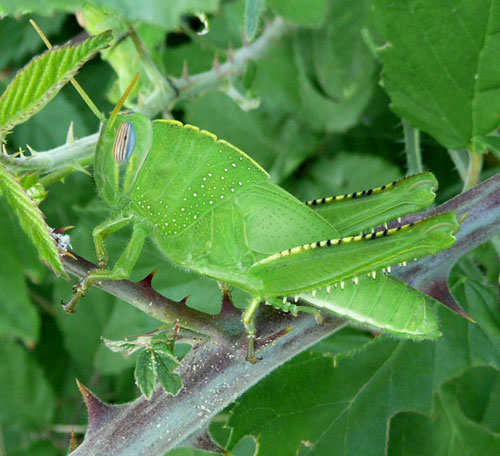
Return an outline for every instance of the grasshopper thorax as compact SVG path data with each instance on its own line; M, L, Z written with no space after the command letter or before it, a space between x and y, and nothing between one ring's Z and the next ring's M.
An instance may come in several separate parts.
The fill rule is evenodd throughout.
M146 116L137 113L119 114L113 121L104 122L96 149L94 175L99 194L104 201L111 207L115 207L128 203L135 183L152 146L152 123Z

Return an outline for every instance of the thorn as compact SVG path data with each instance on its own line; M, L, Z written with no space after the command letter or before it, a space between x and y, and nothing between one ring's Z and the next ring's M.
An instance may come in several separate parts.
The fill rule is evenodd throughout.
M371 273L371 277L374 279L376 279L376 271L372 271Z
M74 124L72 120L70 123L70 125L67 133L66 144L73 144L75 139L74 136Z
M386 270L389 274L391 271L391 266L388 266L386 269Z
M312 297L315 298L316 296L316 289L312 290Z
M336 283L333 284L335 289L336 287L337 289L338 284Z
M407 263L406 261L403 261L402 264L403 267L406 267Z
M67 250L59 250L59 253L64 256L68 256L74 260L77 261L77 257L71 252Z
M385 273L387 272L386 268L382 268L382 272Z
M283 300L283 304L285 304L287 301L287 297L285 296L281 299Z
M358 285L359 281L359 278L358 277L354 277L352 280L355 285Z
M385 229L388 229L388 225L389 224L385 223L384 224Z
M76 381L79 389L87 406L89 417L89 424L86 435L88 436L97 431L100 427L104 426L109 419L114 415L121 412L123 410L123 406L117 406L109 405L104 403L81 383L77 379Z
M414 258L415 263L418 259L416 258Z
M468 217L468 213L463 213L465 214L461 217L460 218L458 221L459 224L461 225L464 220Z
M218 72L220 69L220 64L219 59L217 54L216 54L214 59L212 67L213 71Z
M148 287L152 287L152 281L154 277L158 271L158 268L156 268L151 272L139 282L143 285Z
M402 222L402 218L400 217L398 217L397 220L400 225Z
M71 452L75 450L77 448L78 444L74 431L72 431L71 434L69 446L69 452Z
M57 234L63 234L67 231L75 227L73 226L64 226L66 227L62 227L54 229L53 232Z
M188 68L188 64L186 60L183 61L182 76L181 74L182 79L187 80L189 79Z
M344 290L345 285L343 280L342 282L341 280L340 285L341 289Z
M33 156L34 156L38 154L39 153L28 144L26 144L26 146L29 151L32 157Z
M330 285L326 287L326 290L327 294L330 294L331 290L331 286Z
M78 163L72 163L68 165L70 166L74 169L88 175L89 176L91 176L90 172L88 171L82 166Z
M297 303L299 298L298 295L295 295L294 298L294 302Z
M227 53L227 57L229 62L233 63L234 61L234 53L232 45L232 43L229 43L229 45Z

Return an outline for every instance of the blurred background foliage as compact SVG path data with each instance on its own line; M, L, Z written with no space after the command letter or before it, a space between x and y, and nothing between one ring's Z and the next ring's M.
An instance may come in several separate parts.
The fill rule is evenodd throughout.
M177 100L154 115L166 115L208 130L242 149L270 171L271 179L303 200L379 186L407 174L402 120L391 109L386 87L398 93L390 72L381 87L382 60L392 58L375 54L375 43L382 44L390 19L383 15L388 1L268 0L255 39L279 14L290 28L282 38L269 44L264 56L248 62L241 73ZM133 380L133 360L107 351L100 337L112 339L141 334L158 327L158 322L132 307L98 290L90 290L75 316L64 315L58 303L71 295L71 284L55 277L41 262L4 201L0 200L0 446L0 455L66 455L71 428L81 437L88 418L74 379L78 378L102 399L115 403L127 402L139 394ZM0 22L0 88L4 89L19 68L45 48L27 20L32 16L54 44L83 35L83 26L92 33L112 27L117 34L126 32L131 23L149 52L149 64L135 57L137 51L129 40L86 64L77 78L99 108L107 113L136 70L144 72L138 98L158 90L162 97L171 89L165 76L181 81L186 67L190 76L211 70L215 59L225 63L236 49L247 46L243 37L245 2L217 0L145 1L139 9L135 1L95 0L81 10L83 1L47 0L35 3L0 1L0 10L6 15ZM463 454L499 454L499 380L498 255L490 243L471 253L457 265L450 279L455 296L465 308L488 309L490 324L486 339L472 337L470 347L461 351L478 356L442 374L440 363L425 356L394 363L397 369L418 370L417 362L432 362L434 402L404 407L392 418L384 412L364 418L360 410L384 410L384 385L367 394L365 407L353 412L353 421L342 422L330 439L362 432L384 448L385 430L391 421L387 454L444 454L444 448L453 448L474 436L479 440ZM218 442L230 449L247 434L260 435L261 455L326 454L319 444L313 452L305 442L316 437L303 428L324 429L334 418L301 412L302 399L293 401L287 391L297 388L299 397L315 387L314 403L326 404L340 400L327 391L348 389L354 367L369 380L375 375L365 370L368 355L389 353L400 343L392 339L374 340L372 333L347 328L274 373L240 400L230 416L226 411L209 428ZM93 261L92 228L105 218L107 210L97 197L92 176L81 171L47 187L49 197L40 205L50 227L76 226L70 232L73 251ZM64 143L71 121L77 138L97 132L98 122L69 85L44 110L8 135L8 151L21 149L49 150ZM213 314L220 310L220 293L217 284L167 265L152 243L147 244L131 280L139 280L159 266L152 286L175 301L190 295L188 305ZM423 169L432 171L439 179L438 204L461 192L463 184L447 149L433 137L421 132ZM262 428L263 417L254 410L260 405L285 416L291 407L296 407L298 422L286 420ZM467 324L443 309L443 332L461 343ZM498 154L485 154L481 180L500 171ZM110 238L108 245L113 259L119 253L128 235L126 231ZM345 372L333 372L332 357L347 365ZM239 445L234 454L252 454L252 445ZM296 439L288 439L285 430L296 426ZM206 31L200 13L206 14L210 25ZM278 391L285 380L290 384L280 394L268 393ZM359 397L342 398L358 405ZM369 420L378 429L365 428ZM450 347L442 353L454 357ZM321 385L311 381L321 375ZM354 428L348 435L344 426Z

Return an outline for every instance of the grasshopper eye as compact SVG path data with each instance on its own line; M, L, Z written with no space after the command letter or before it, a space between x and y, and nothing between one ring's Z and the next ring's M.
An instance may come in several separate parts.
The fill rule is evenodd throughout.
M135 145L136 141L136 136L135 129L132 123L125 121L119 126L114 142L113 147L113 157L117 163L123 163L127 161L131 155Z

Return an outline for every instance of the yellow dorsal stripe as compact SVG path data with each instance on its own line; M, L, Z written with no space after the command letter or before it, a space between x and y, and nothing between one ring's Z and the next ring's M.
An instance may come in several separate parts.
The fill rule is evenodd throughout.
M306 251L321 248L341 245L353 242L367 241L379 238L393 235L399 232L407 230L419 222L416 222L399 226L394 228L381 230L381 231L366 233L359 235L346 237L342 238L319 241L295 247L269 256L255 264L261 264L273 261L282 257L297 254Z
M340 195L307 201L304 203L309 206L314 206L347 200L359 198L376 194L380 193L386 190L392 189L397 185L398 181L393 181L392 183L379 187L352 193L348 194Z

